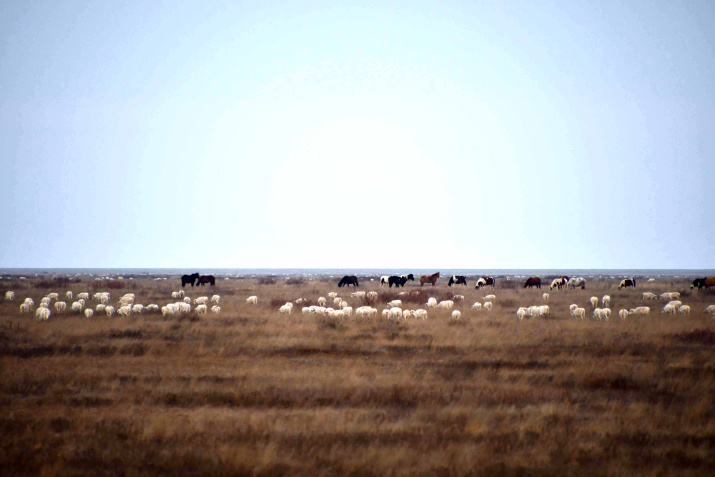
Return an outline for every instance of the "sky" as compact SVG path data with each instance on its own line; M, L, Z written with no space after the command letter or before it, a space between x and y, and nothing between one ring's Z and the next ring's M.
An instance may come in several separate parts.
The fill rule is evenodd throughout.
M715 268L715 1L541 1L270 2L260 1L15 1L0 4L0 267L440 268Z

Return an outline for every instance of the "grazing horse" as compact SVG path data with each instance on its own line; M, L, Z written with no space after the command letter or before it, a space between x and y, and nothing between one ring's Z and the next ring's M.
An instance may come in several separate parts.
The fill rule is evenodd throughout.
M584 290L586 282L584 278L580 277L575 277L568 280L568 286L572 289L579 287Z
M358 283L358 278L355 276L344 276L340 281L338 284L338 287L347 286L352 285L356 287L359 286Z
M703 278L697 278L692 282L691 287L692 288L698 287L696 288L700 289L704 287L708 288L712 286L715 286L715 277L707 277Z
M622 280L619 285L619 289L624 288L631 287L635 288L636 286L636 282L635 278L629 278Z
M566 286L568 282L568 278L566 277L562 277L554 279L549 287L550 290L556 288L560 290L562 287L566 287Z
M526 280L526 281L523 287L524 288L532 288L530 287L536 286L537 288L541 288L541 281L539 277L531 277Z
M475 289L479 289L483 286L491 286L493 289L495 286L495 279L492 277L482 277L477 280L476 286L475 284Z
M182 275L181 279L182 281L182 289L186 284L190 283L193 288L194 284L200 277L199 273L193 273L195 274L187 275Z
M435 273L429 276L423 275L425 276L421 276L420 281L422 287L425 283L430 282L434 287L436 283L440 276L440 272Z
M216 285L215 284L215 277L212 275L207 275L203 276L200 276L197 283L199 286L203 286L205 284L209 284L212 286Z
M404 287L407 281L407 280L406 276L402 275L404 276L391 276L388 278L388 282L390 289L394 284L397 288L401 287Z
M451 276L447 285L451 287L454 284L467 286L466 276Z

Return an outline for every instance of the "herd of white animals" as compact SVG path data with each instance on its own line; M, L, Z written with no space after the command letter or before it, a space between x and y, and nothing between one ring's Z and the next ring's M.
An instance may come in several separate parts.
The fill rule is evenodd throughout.
M94 309L88 305L90 300L88 292L77 293L76 301L72 301L69 307L70 313L83 314L88 318L92 318L96 314L105 313L108 317L117 316L128 316L133 314L152 313L160 313L164 316L191 312L192 299L185 296L184 290L172 292L171 298L181 300L161 306L154 304L144 305L135 302L136 297L134 293L124 294L117 302L116 307L110 304L110 292L96 292L91 299L97 303ZM41 299L34 315L40 320L48 320L52 313L50 308L54 308L56 314L66 313L68 308L66 301L60 301L59 293L50 293ZM219 314L221 310L219 303L220 295L213 295L210 299L204 295L193 300L194 307L193 312L197 314L204 314L208 312L208 305L212 305L210 309L212 313ZM20 306L20 313L31 313L35 307L35 301L28 296ZM6 291L5 296L5 301L12 301L16 298L14 291ZM75 298L72 291L68 291L64 294L66 300L70 301Z
M135 293L124 294L117 302L116 307L110 304L110 292L96 292L91 298L97 303L94 309L88 305L90 297L88 292L78 293L74 302L72 290L65 293L66 300L71 301L69 313L83 314L88 318L104 312L108 317L147 313L160 313L164 316L189 313L206 314L209 310L215 314L221 313L220 295L204 296L192 299L182 290L171 292L171 298L177 301L161 306L155 304L143 305L135 302ZM354 316L370 318L378 316L378 310L370 305L377 303L379 296L377 291L351 293L351 298L358 300L362 306L354 307L346 300L334 292L328 293L328 298L320 296L317 300L317 305L301 306L302 315L315 315L339 318ZM408 309L400 299L391 300L381 312L382 317L391 319L410 318L428 319L428 310L447 310L453 319L461 319L462 312L454 308L456 303L464 301L464 295L453 295L452 299L439 302L431 296L422 308ZM49 293L41 299L36 310L34 300L28 296L20 306L20 313L31 313L35 308L35 316L40 320L48 320L52 314L51 307L57 315L68 311L67 301L60 301L59 293ZM679 292L667 292L659 295L644 291L641 298L646 301L667 300L661 311L662 314L688 314L691 310L690 306L682 303ZM605 294L601 299L593 295L589 300L593 318L608 321L611 316L611 297ZM550 315L550 307L544 304L521 307L515 312L519 320ZM482 302L477 301L468 308L471 312L492 311L496 296L491 294L483 297ZM621 308L618 312L619 319L625 320L628 316L650 314L650 306L640 306L632 309ZM307 304L306 298L299 298L292 302L287 302L278 309L279 314L292 314L295 305ZM586 308L572 303L569 308L569 315L580 320L586 319ZM258 296L249 296L245 302L250 305L258 305ZM5 301L13 301L16 297L14 291L6 291ZM703 311L715 316L715 305L709 305ZM551 295L543 292L542 299L547 303ZM400 296L408 295L408 292L400 292Z

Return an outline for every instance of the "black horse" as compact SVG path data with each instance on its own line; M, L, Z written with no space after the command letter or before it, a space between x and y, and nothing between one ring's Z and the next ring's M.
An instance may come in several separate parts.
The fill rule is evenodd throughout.
M338 288L339 287L352 285L356 287L359 286L358 282L358 278L355 276L344 276L340 281L338 284Z
M454 284L459 285L463 285L467 286L466 276L451 276L447 285L451 287Z
M186 284L190 284L193 288L194 284L200 277L199 273L193 273L195 274L187 275L182 275L181 279L182 281L182 289Z
M695 288L696 287L699 289L705 287L706 289L712 286L715 286L715 277L706 277L704 278L697 278L692 282L691 287L691 288Z
M197 283L199 286L203 286L205 284L209 284L212 286L216 285L215 284L215 277L212 275L207 275L203 276L200 276Z
M401 287L404 287L408 279L406 276L390 276L388 280L388 282L390 289L394 284L397 288Z

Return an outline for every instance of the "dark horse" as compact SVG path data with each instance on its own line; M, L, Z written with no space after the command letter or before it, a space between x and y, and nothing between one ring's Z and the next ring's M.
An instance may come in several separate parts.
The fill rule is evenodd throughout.
M530 288L534 286L538 287L536 288L541 288L541 281L539 277L531 277L529 278L528 278L523 287L524 288Z
M204 275L206 276L201 276L199 277L197 285L202 286L205 284L209 284L212 286L216 285L215 284L215 277L212 275Z
M691 287L692 288L698 287L696 288L700 289L704 287L708 288L712 286L715 286L715 277L707 277L703 278L697 278L692 282Z
M358 282L358 278L355 276L344 276L340 281L338 284L338 288L339 287L352 285L356 287L359 286Z
M459 285L463 285L467 286L467 283L466 276L451 276L447 285L451 287L454 284Z
M390 276L388 280L388 282L390 289L394 284L397 288L401 287L404 287L408 279L407 277L403 275L404 276Z
M494 277L479 277L481 278L477 280L477 282L474 288L479 289L484 286L491 286L493 289L495 286L495 281Z
M436 283L440 276L440 272L435 273L429 276L421 276L420 281L421 286L428 282L430 282L434 287Z
M181 279L182 281L182 289L186 284L190 284L193 288L194 284L200 277L199 273L193 273L195 274L187 275L182 275Z

